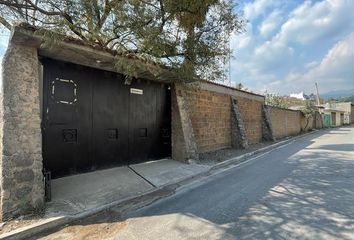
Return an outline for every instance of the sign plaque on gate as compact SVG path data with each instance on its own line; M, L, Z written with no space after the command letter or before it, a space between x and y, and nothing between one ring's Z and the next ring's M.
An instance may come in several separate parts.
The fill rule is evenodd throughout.
M133 94L143 95L143 90L142 89L130 88L130 93Z

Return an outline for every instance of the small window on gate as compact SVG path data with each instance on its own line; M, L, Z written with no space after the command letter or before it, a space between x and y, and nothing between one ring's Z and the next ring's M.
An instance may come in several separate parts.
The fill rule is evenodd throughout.
M61 104L65 104L72 105L76 103L77 101L77 84L72 80L63 79L59 78L54 79L52 82L51 97L56 103Z
M64 129L62 130L63 142L69 143L73 143L77 142L77 129Z
M105 130L106 132L106 138L109 140L117 140L118 138L118 129L107 129Z
M147 128L140 128L139 131L139 136L142 137L147 137Z

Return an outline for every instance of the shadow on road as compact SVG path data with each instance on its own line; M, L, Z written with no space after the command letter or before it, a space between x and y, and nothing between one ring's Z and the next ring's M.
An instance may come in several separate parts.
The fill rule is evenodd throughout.
M327 145L323 145L317 149L329 150L334 151L354 151L354 144L331 144Z

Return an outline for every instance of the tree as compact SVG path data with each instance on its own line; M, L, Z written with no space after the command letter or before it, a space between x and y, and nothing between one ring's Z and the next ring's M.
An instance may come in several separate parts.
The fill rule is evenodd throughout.
M270 106L282 108L288 108L288 105L284 98L278 95L269 93L266 93L265 96L265 104Z
M301 110L305 118L305 127L301 130L305 131L309 124L310 120L315 114L317 110L315 105L313 101L309 100L307 100L306 99L304 108Z
M350 102L354 103L354 95L352 96L342 97L332 98L328 99L328 102L332 103L341 102Z
M225 58L229 58L231 51L229 47L229 38L232 33L241 33L244 29L244 21L234 11L234 5L231 0L99 0L0 0L0 23L7 28L11 28L14 23L20 21L28 23L41 29L51 30L51 34L45 35L49 43L65 35L81 40L86 43L103 49L112 50L116 54L129 56L133 55L144 61L158 63L173 68L187 81L193 81L200 77L209 80L222 79L224 71L221 63Z

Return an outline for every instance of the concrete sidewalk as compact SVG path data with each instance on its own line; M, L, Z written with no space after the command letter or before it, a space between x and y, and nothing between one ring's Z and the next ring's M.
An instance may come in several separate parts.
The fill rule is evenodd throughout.
M136 196L162 186L180 181L187 178L209 170L209 167L202 165L192 165L168 159L161 160L103 170L60 178L52 180L52 201L47 203L46 213L46 217L54 217L59 216L74 215L85 211L89 211L98 207L114 202Z
M168 159L161 160L148 162L127 166L119 167L87 173L70 176L52 180L52 200L47 203L44 215L39 219L31 221L30 225L20 227L15 230L1 234L0 239L22 239L42 231L71 222L71 221L91 215L120 204L128 204L130 202L138 202L138 199L160 190L165 186L174 184L207 172L212 168L209 166L197 164L188 164Z

